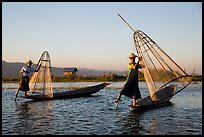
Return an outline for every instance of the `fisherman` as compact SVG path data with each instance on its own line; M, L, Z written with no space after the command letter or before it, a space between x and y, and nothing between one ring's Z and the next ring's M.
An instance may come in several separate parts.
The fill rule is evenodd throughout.
M24 91L24 95L27 96L27 91L28 91L30 90L29 85L29 79L31 72L36 72L39 70L36 70L32 67L31 66L33 63L30 59L27 63L26 61L26 66L23 66L20 71L21 75L22 73L22 78L19 84L19 87L15 94L15 96L16 96L14 101L16 101L16 99L18 95L19 90L22 91Z
M127 78L126 77L126 82L121 91L115 100L115 103L119 103L118 102L122 95L124 95L128 97L133 99L133 104L131 105L135 106L139 106L140 105L136 104L136 99L141 99L141 96L138 84L138 77L139 67L141 70L142 66L138 63L141 61L141 57L136 56L134 53L131 53L128 57L130 61L130 63L128 65L129 72ZM137 64L135 61L136 57L138 57L138 59Z

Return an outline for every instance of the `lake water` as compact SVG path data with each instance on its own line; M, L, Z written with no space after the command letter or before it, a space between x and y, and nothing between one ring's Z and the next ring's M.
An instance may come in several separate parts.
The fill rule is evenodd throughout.
M167 106L146 111L142 113L137 113L130 110L127 105L133 101L123 95L116 111L114 101L120 91L122 86L124 85L124 82L115 82L91 96L87 97L63 99L44 101L34 101L27 99L18 98L17 102L13 101L15 97L15 92L18 87L18 83L2 83L2 135L42 135L50 134L59 135L202 135L202 82L198 82L197 84L191 84L181 92L175 95L171 100L171 104ZM75 87L93 86L102 82L77 82L75 83L53 83L54 90L57 91ZM148 93L144 82L140 82L139 84L142 97L146 97Z

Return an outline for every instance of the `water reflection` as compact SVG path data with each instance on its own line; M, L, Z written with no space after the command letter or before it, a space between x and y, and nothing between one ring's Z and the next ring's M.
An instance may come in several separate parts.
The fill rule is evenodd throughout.
M15 130L14 132L18 134L24 134L22 135L29 134L53 134L52 131L53 127L52 123L54 114L53 109L53 102L51 101L30 101L26 102L17 102L16 105L16 119L17 121L15 122L19 128L13 130Z
M19 97L17 102L13 101L16 89L14 90L7 90L2 91L2 135L24 135L49 134L64 135L71 134L75 135L77 134L86 135L90 134L105 135L120 135L124 134L131 135L173 135L177 134L182 135L202 135L202 83L191 85L180 93L174 96L171 100L173 106L169 105L170 106L148 110L142 113L138 113L133 111L130 111L126 104L128 104L132 101L124 97L119 104L118 110L116 110L113 101L121 89L116 88L115 90L114 85L120 87L124 84L119 83L115 83L110 85L112 87L103 90L91 97L75 98L46 101L34 101L24 102L28 99L20 99ZM145 88L146 84L141 82L142 97L148 96L148 90ZM9 87L9 86L4 85L3 86Z
M124 128L128 128L126 129L127 133L124 134L135 135L141 134L139 133L145 129L143 127L140 123L140 118L142 115L142 113L135 113L131 111L130 112L126 119L125 119L127 123L122 127Z
M149 126L149 130L152 132L150 133L154 135L158 134L158 124L159 124L156 116L154 116L150 119Z
M117 123L117 127L120 129L117 129L117 133L115 134L126 135L136 135L140 134L140 131L143 131L143 127L140 123L140 118L142 115L142 113L134 113L133 111L129 111L131 112L129 113L118 112L117 117L118 118Z
M150 134L154 135L159 133L160 131L160 124L158 121L159 116L158 118L156 115L154 115L155 112L158 113L161 111L164 111L165 107L169 107L175 105L171 102L168 102L164 104L154 108L146 110L141 111L133 110L132 110L128 113L126 113L127 115L120 117L121 129L119 129L119 132L122 131L120 134L127 135L133 135ZM148 117L149 119L145 118Z

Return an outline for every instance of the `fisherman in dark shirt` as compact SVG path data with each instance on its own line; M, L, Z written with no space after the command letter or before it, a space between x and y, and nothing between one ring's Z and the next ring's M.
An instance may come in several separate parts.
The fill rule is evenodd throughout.
M117 97L115 101L115 103L119 103L118 102L122 95L124 95L128 97L133 99L133 106L139 106L136 103L136 99L141 99L141 96L138 84L138 76L139 68L143 68L142 67L139 63L141 61L141 57L136 56L134 53L132 53L127 57L129 58L131 62L128 65L129 72L127 77L125 85L124 84L123 88L120 93ZM138 57L138 61L136 62L135 63L135 58Z

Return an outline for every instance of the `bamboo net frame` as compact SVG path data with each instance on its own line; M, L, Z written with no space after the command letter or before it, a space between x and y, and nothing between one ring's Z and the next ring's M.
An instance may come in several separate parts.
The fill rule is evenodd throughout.
M133 33L133 41L134 47L138 55L138 56L142 57L142 58L141 62L144 67L142 68L146 82L148 90L149 90L150 96L153 101L157 101L157 97L155 96L154 96L157 91L161 89L170 85L174 85L179 86L179 87L175 93L179 92L189 85L191 81L191 77L165 52L147 35L143 32L140 30L138 30Z
M29 83L30 91L27 92L27 95L33 96L36 95L40 95L48 98L52 98L53 96L52 82L51 69L51 62L49 54L47 51L44 51L41 56L39 60L36 68L38 71L33 74Z

